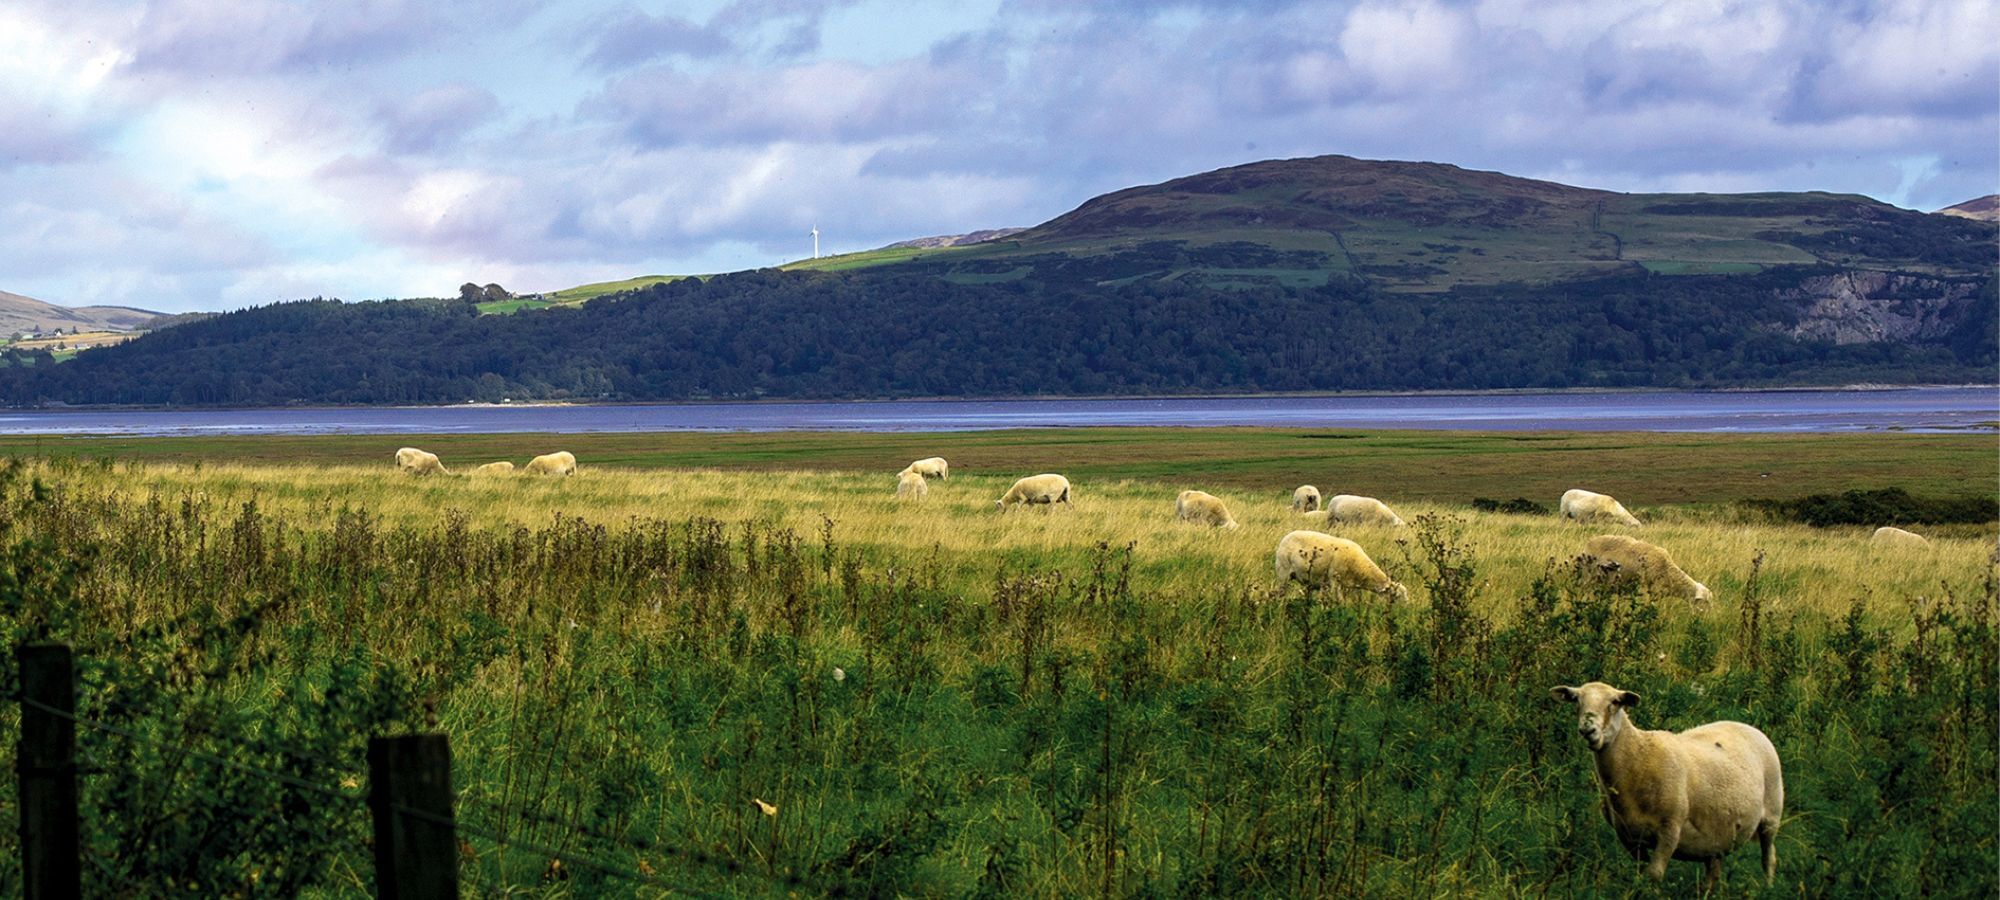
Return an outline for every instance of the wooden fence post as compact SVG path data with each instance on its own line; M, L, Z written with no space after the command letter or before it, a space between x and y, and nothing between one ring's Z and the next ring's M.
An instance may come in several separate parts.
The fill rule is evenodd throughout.
M451 760L448 737L441 733L370 739L368 749L370 781L369 802L373 813L376 894L385 900L408 898L456 898L458 850L452 800Z
M73 663L70 648L57 644L30 644L17 647L23 700L21 711L21 733L17 748L24 897L28 900L71 900L81 895L77 782L76 778ZM40 707L61 711L61 715Z

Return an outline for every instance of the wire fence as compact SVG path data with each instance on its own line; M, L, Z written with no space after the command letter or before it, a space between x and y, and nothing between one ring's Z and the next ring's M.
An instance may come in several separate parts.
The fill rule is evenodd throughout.
M456 814L466 804L500 812L500 826L486 827L457 814L447 816L395 802L385 806L394 815L452 828L455 832L484 840L500 848L513 848L633 884L691 897L723 897L728 895L693 887L651 871L642 859L636 865L607 860L601 856L525 838L504 825L509 820L535 823L636 855L657 854L728 877L750 877L787 890L842 898L854 892L849 882L749 866L736 858L677 843L631 835L618 836L593 826L521 807L508 807L455 794L452 807ZM0 699L65 720L84 730L107 735L160 750L170 750L181 757L327 797L364 809L371 806L368 793L313 781L177 743L167 742L133 729L91 718L20 695L0 693ZM101 755L83 755L80 746L75 771L78 776L112 775ZM251 818L263 814L213 796L194 792L213 807ZM341 767L305 753L298 757L332 769ZM90 861L101 875L112 876L99 859ZM196 735L221 740L219 735L196 730Z
M788 889L813 891L825 896L840 897L854 893L850 884L843 880L814 878L788 871L780 872L748 866L735 858L708 852L696 847L633 835L617 836L583 823L544 814L529 809L502 807L497 804L478 804L500 811L503 815L534 822L585 836L609 845L616 845L640 853L656 853L729 875L747 875Z

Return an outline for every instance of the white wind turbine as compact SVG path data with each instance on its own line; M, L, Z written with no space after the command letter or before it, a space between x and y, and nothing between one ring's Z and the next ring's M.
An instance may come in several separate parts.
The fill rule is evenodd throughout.
M819 231L815 223L810 232L813 242L813 258L816 259L820 258L819 245Z

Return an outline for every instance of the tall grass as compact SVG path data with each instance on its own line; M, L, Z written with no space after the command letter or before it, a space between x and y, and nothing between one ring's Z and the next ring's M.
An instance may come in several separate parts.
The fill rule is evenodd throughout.
M0 584L0 622L13 638L57 636L86 658L82 711L147 739L85 738L88 853L107 892L342 894L369 887L365 817L353 803L195 764L184 751L211 752L318 783L359 785L361 741L368 733L430 727L451 733L465 821L729 893L783 893L789 876L817 891L943 895L1627 893L1649 889L1599 816L1588 756L1548 686L1601 678L1644 695L1639 724L1672 729L1730 717L1764 727L1784 758L1789 798L1776 888L1763 889L1752 852L1728 860L1733 891L1990 895L1996 887L1996 584L1990 529L1970 529L1922 553L1872 551L1862 531L1736 523L1660 508L1645 532L1718 594L1706 610L1582 577L1569 561L1593 531L1547 519L1398 503L1410 527L1349 532L1411 589L1411 603L1277 589L1269 575L1275 538L1296 525L1286 497L1224 492L1243 528L1217 532L1172 522L1173 484L1078 481L1075 510L990 512L1006 479L954 476L917 504L894 500L892 476L588 470L572 480L405 478L376 470L55 462L15 465L0 482L0 530L12 580ZM462 869L477 891L623 896L634 888L579 867L472 839ZM1664 890L1691 893L1699 866L1677 863ZM0 884L19 881L14 854L0 854Z

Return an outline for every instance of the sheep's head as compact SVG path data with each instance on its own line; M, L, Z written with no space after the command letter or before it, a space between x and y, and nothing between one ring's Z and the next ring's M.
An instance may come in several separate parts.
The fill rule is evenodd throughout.
M1705 584L1698 582L1694 582L1694 594L1693 598L1694 602L1701 604L1707 604L1713 602L1713 593Z
M996 502L996 512L1005 512L1006 508L1006 501L1003 499Z
M1602 682L1591 682L1579 687L1558 686L1551 689L1551 696L1559 702L1574 703L1579 707L1578 731L1592 751L1602 751L1628 723L1625 710L1636 706L1640 697L1633 692L1620 690Z
M1406 587L1399 582L1392 581L1380 593L1385 597L1396 602L1407 602L1409 593Z

